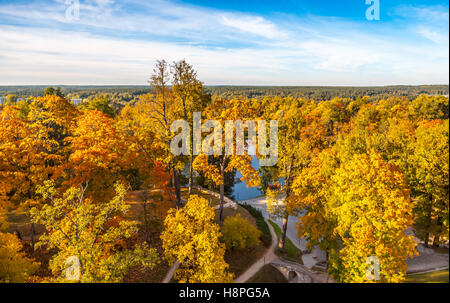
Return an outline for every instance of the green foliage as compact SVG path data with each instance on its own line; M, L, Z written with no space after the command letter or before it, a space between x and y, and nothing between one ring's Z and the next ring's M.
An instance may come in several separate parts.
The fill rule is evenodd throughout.
M243 219L239 213L238 215L226 218L221 229L223 236L223 240L228 250L234 249L242 249L256 245L259 243L259 239L261 232L246 219L244 217Z
M6 96L5 105L12 105L16 102L17 98L17 96L15 95L10 94Z
M83 103L80 105L80 109L84 110L88 109L89 110L97 110L102 112L114 118L116 114L116 110L111 106L111 101L107 95L100 97L98 97L91 99L87 102Z
M64 98L64 93L63 95L62 91L60 87L57 87L56 89L52 87L47 87L44 92L44 96L50 95L54 95L59 97Z
M268 188L270 184L272 184L275 178L274 177L275 171L274 167L260 167L258 171L260 177L261 183L259 187L258 188L261 192L266 193L267 189Z

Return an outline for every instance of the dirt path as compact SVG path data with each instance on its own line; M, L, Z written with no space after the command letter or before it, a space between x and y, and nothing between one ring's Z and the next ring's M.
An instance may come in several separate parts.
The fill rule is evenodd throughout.
M276 240L278 239L275 233L271 224L265 219L266 222L270 230L271 235L272 239L272 242L266 253L248 269L240 276L236 279L235 278L235 283L243 283L250 279L253 275L254 275L266 264L268 264L273 261L278 260L278 256L274 253L275 246L276 246L278 241Z

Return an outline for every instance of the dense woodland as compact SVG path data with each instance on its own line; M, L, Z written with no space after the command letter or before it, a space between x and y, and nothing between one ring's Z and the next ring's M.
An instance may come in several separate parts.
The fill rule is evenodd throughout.
M7 103L0 111L0 228L8 230L13 214L21 213L30 221L30 249L24 250L24 242L10 232L0 232L0 281L15 282L40 281L67 281L66 269L68 258L77 257L81 282L124 282L132 269L155 270L164 262L171 264L177 259L181 265L174 277L179 282L232 282L235 277L225 259L227 253L257 244L262 238L261 231L238 216L224 218L224 198L230 174L239 171L248 186L260 186L262 181L272 185L266 189L271 214L285 219L278 247L283 251L286 240L286 227L289 216L299 216L298 234L309 241L309 249L318 246L328 254L328 273L338 282L366 282L366 259L376 255L382 264L379 282L403 282L406 274L406 259L417 254L414 240L405 231L410 229L429 246L448 242L449 224L449 154L448 145L449 119L448 86L400 86L369 88L305 87L204 87L192 66L182 60L170 65L163 60L156 63L150 79L150 87L64 87L60 89L1 87L0 94L27 96L23 101ZM259 173L251 165L251 155L220 155L176 156L170 152L171 123L179 118L192 123L192 113L196 111L202 112L202 120L213 119L224 124L225 120L278 120L278 164ZM193 193L194 185L210 186L220 194L218 220L209 200L194 194L182 198L183 183L188 194ZM138 190L141 195L138 218L131 215L136 206L127 197ZM38 264L36 251L50 255L49 264ZM162 247L157 250L149 233L160 239ZM71 102L72 97L86 99L79 107Z
M206 93L225 99L240 98L263 98L269 96L292 97L318 101L327 100L337 97L355 99L361 96L368 96L372 100L378 100L395 96L401 96L414 98L421 94L436 95L449 95L449 85L419 85L417 86L389 86L367 87L352 87L288 86L207 86L204 87ZM90 99L107 95L113 105L120 107L130 102L133 103L138 101L140 96L148 93L152 91L151 87L147 86L60 86L62 92L70 99ZM11 95L16 97L43 96L46 86L0 86L0 96L4 96Z

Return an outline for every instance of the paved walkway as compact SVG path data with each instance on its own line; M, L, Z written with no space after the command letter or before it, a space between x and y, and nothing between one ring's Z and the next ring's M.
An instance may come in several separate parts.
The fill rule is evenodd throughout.
M299 218L293 216L289 216L288 221L287 232L287 236L296 247L302 251L306 251L306 246L307 242L304 238L299 238L297 234L297 230L296 226ZM316 247L311 253L302 255L302 261L306 267L311 268L317 263L326 260L326 253ZM267 209L267 202L265 196L262 196L251 199L239 201L239 203L246 203L260 210L265 218L268 219L270 218ZM282 219L270 219L275 223L282 229Z
M272 239L271 245L270 246L264 255L242 274L236 279L235 280L236 283L243 283L250 279L252 277L266 264L268 264L274 261L278 260L278 256L276 255L274 251L278 241L276 240L278 239L270 223L266 220L265 220L267 224L269 227Z
M419 240L415 238L419 245L418 248L420 255L406 261L408 268L407 273L412 273L430 271L449 267L449 254L439 253L434 252L432 249L427 249L422 246ZM297 236L297 232L296 225L298 221L297 217L290 216L288 220L287 235L294 245L302 251L306 250L307 241ZM310 254L303 254L302 259L305 266L310 269L317 263L327 260L326 259L325 253L316 247ZM247 203L260 210L265 218L269 219L269 214L267 211L267 202L265 197L262 196L251 199L239 201L241 203ZM282 219L273 220L281 229L282 226ZM413 235L412 230L407 233Z
M417 248L419 255L412 258L408 258L407 263L407 273L410 274L414 273L427 272L449 268L449 253L436 253L433 249L429 248L425 248L423 244L419 242Z

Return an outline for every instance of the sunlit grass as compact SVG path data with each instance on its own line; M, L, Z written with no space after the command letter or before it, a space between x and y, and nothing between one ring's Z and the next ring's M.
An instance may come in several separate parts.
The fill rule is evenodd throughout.
M275 253L279 256L287 260L303 264L303 263L300 250L296 247L288 237L286 237L284 249L284 252L282 252L277 248L276 247ZM280 227L275 223L273 221L269 220L269 222L272 226L277 236L278 240L280 239L281 231Z
M192 190L192 194L195 195L197 195L206 199L209 201L210 201L210 206L215 206L220 204L220 198L217 197L212 195L205 191L197 189L198 188L193 188ZM188 189L187 187L183 187L182 189L181 187L181 194L182 198L186 200L189 198Z
M419 274L411 274L406 276L405 284L406 283L449 283L449 269L444 269L446 270L441 270L427 273Z

